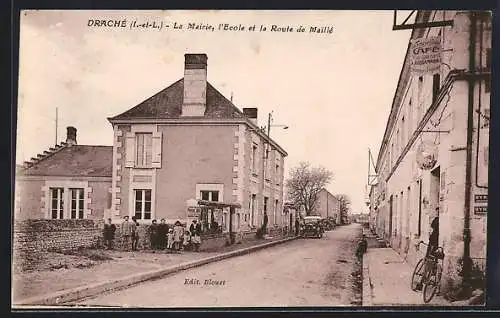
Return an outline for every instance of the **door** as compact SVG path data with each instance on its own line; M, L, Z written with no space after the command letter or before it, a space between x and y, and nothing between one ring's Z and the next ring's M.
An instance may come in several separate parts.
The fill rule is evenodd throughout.
M393 211L393 197L391 194L389 201L389 214L388 234L389 242L392 235L392 229Z

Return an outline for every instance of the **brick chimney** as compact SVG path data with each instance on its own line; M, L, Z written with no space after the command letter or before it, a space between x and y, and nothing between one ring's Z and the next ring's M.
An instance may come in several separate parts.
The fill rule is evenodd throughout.
M207 72L207 54L185 54L184 86L184 91L182 109L182 116L204 116L206 107Z
M250 119L250 120L253 124L258 125L257 118L258 120L258 109L256 108L243 108L243 112L244 116L245 116Z
M67 128L67 135L66 142L68 146L76 145L77 143L76 136L77 130L75 127L69 126Z

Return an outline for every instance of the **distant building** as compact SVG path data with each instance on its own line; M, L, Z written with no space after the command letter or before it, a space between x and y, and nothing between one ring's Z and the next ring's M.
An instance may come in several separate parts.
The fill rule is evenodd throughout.
M338 225L340 222L340 201L332 194L326 189L322 189L318 194L318 197L312 214L321 216L322 218L333 217Z
M491 39L492 25L490 12L434 11L418 11L416 22L421 23L440 20L453 20L453 26L413 29L410 41L426 37L440 37L443 50L443 63L437 72L426 75L413 75L410 71L410 45L404 61L376 165L379 183L370 190L370 211L374 229L399 253L408 253L408 260L414 264L423 255L411 244L420 240L428 241L431 222L435 217L439 217L439 245L444 248L445 257L442 285L443 291L452 289L462 282L460 263L461 259L470 257L479 268L484 270L486 254L486 231L488 184L488 159L491 76ZM430 160L418 162L417 158L425 156ZM425 143L431 145L430 150L423 151Z
M68 126L66 141L25 162L23 167L19 167L16 174L15 199L15 220L34 219L102 219L111 204L112 146L77 145L76 128Z
M114 131L112 170L112 194L111 217L136 216L139 222L149 222L153 219L165 218L169 222L179 221L187 222L198 217L209 228L214 220L226 230L229 222L227 212L211 208L199 210L192 206L198 200L225 202L242 205L233 218L234 228L256 228L262 224L264 212L268 215L268 226L282 225L283 197L284 159L287 155L284 149L264 133L257 125L257 108L246 108L241 111L207 81L207 56L203 54L185 54L184 77L131 109L109 119Z

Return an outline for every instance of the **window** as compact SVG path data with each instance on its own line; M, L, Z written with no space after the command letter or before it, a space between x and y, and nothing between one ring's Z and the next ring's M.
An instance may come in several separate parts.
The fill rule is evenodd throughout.
M138 189L136 190L135 191L135 217L138 219L147 220L151 219L151 189Z
M434 103L436 99L439 92L440 86L440 73L439 75L438 73L433 75L433 83L432 98L432 102Z
M51 218L54 219L63 219L64 217L64 197L63 199L64 192L64 188L50 188L51 200Z
M152 163L152 133L136 133L136 166L141 167L151 167Z
M417 116L416 120L419 124L422 114L423 94L423 76L420 76L418 79L418 92L417 111Z
M276 185L279 185L280 183L280 168L279 164L276 164L275 167L275 171Z
M409 101L408 108L408 125L407 123L408 129L408 134L407 132L408 140L412 134L414 124L412 118L413 120L413 114L412 101L413 97L411 97Z
M71 201L71 205L70 209L71 213L71 219L83 219L84 217L84 189L82 188L72 188L71 190L70 188Z
M256 174L257 172L257 145L254 144L252 147L252 173Z
M269 198L268 197L264 197L264 213L268 214L267 213L268 209L268 202Z
M202 200L219 202L219 191L208 191L202 190L204 191L200 191L200 195Z
M418 206L418 223L417 234L420 238L421 232L421 228L422 210L422 182L423 181L419 180L417 182L419 194L418 195L418 201L419 199Z
M405 135L406 128L405 123L405 119L403 115L401 122L401 150L403 150L404 149L406 140Z

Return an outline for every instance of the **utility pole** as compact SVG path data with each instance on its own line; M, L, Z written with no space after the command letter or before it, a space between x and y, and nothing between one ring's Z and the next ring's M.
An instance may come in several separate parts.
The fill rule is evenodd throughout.
M270 137L270 132L272 117L272 112L268 114L268 118L267 133L268 137Z

